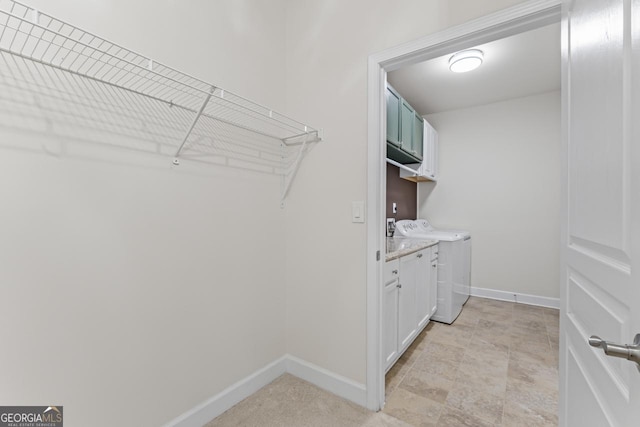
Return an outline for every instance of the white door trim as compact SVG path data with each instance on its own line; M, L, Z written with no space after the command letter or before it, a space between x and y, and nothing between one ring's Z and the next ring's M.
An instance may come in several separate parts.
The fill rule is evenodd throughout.
M387 72L463 49L513 35L560 21L562 0L531 0L518 5L404 44L370 55L368 62L368 104L367 213L369 220L367 226L367 362L366 374L367 394L367 408L376 411L384 406L384 367L381 348L382 274L385 250L386 179L385 175L386 139L386 105L384 94Z

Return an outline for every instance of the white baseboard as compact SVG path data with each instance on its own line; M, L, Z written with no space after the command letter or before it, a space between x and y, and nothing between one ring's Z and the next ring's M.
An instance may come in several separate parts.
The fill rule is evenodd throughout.
M287 364L287 356L284 356L257 371L183 414L166 424L165 427L201 427L233 406L248 397L286 372Z
M519 293L497 290L471 287L471 296L507 301L539 306L560 309L560 302L559 298L553 298Z
M204 402L188 411L166 424L165 427L201 427L233 406L251 395L283 374L288 373L315 385L325 390L362 406L366 408L366 386L336 374L330 371L291 355L286 355L273 362L236 383Z
M323 368L293 356L287 355L287 372L314 385L340 397L351 401L361 406L366 407L367 402L366 389L365 385L341 376Z

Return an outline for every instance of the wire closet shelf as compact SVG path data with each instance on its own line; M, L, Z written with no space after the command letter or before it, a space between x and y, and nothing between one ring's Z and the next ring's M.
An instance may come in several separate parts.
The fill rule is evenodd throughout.
M0 0L0 86L4 100L0 108L13 114L30 114L36 109L60 129L80 128L151 142L161 147L160 152L173 151L173 163L178 165L181 157L243 167L284 176L283 200L308 144L322 140L318 130L221 88L162 64L13 0Z

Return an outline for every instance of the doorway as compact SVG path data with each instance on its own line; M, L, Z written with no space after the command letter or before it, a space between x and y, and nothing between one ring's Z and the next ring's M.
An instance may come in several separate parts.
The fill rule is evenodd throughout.
M369 98L368 117L369 125L368 148L368 195L367 208L370 220L368 224L367 299L367 406L373 410L379 410L384 404L384 367L381 348L382 336L382 299L381 295L384 246L385 239L386 183L384 170L386 155L386 115L385 88L388 72L454 52L507 37L551 24L560 20L560 0L548 1L531 1L398 47L370 56L369 61L369 78L368 82Z

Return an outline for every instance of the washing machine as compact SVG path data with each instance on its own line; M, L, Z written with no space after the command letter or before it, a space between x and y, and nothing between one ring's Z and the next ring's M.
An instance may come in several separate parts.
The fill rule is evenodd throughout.
M436 229L425 219L417 220L401 220L396 223L396 234L405 238L424 239L433 239L439 241L438 271L437 302L437 310L432 320L450 324L455 320L460 313L470 294L471 250L471 235L469 231L463 230L448 230Z

